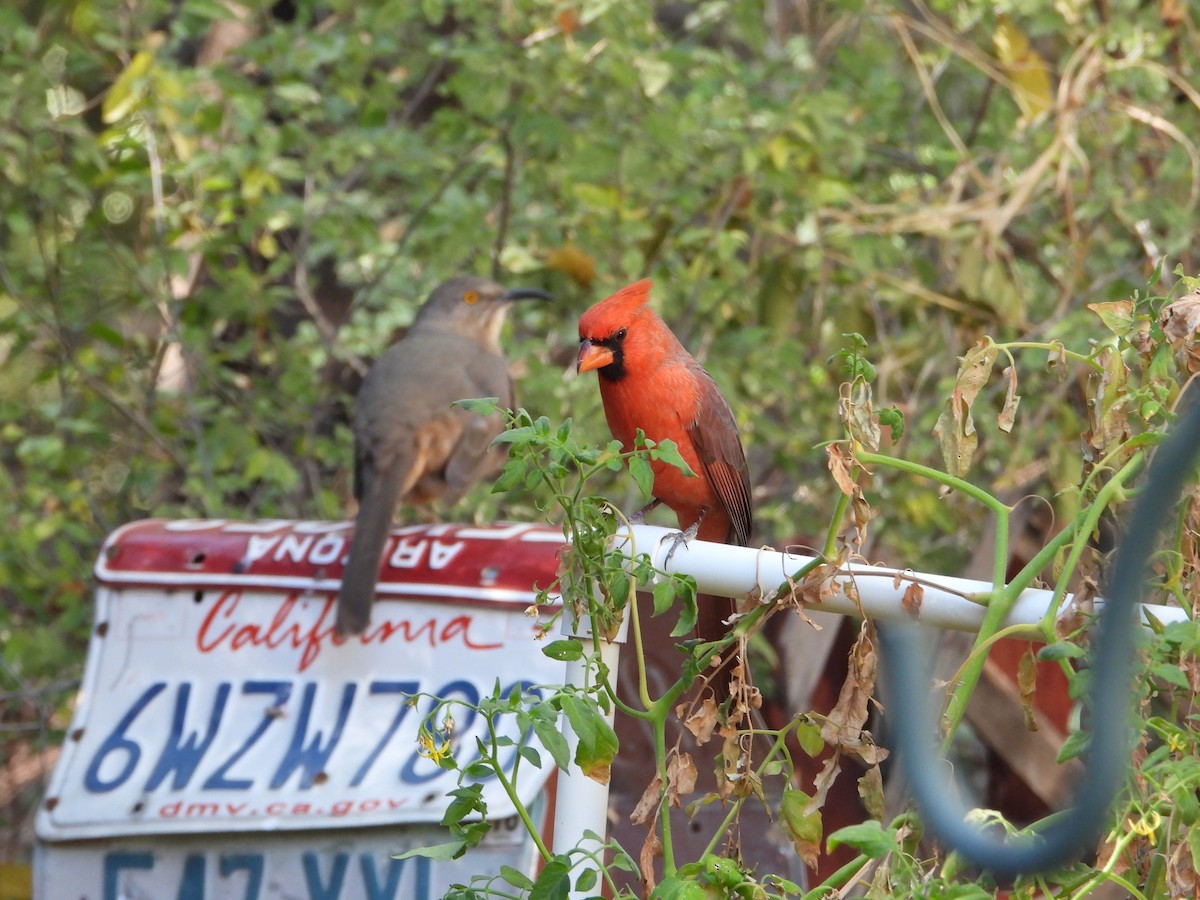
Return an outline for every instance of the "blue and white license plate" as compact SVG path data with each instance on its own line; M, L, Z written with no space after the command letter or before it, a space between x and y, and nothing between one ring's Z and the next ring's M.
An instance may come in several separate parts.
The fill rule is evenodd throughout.
M150 836L44 844L38 848L34 897L50 900L129 900L133 898L158 898L264 900L438 900L453 883L469 884L473 875L497 873L504 865L533 875L537 850L516 819L497 822L478 847L459 860L438 860L419 857L395 858L410 848L444 841L444 833L427 826L237 836L207 835L201 843L196 837L170 838ZM533 818L539 822L544 804L536 803Z
M112 538L98 567L97 618L77 711L37 822L43 841L197 832L340 828L439 821L459 773L440 769L419 746L418 727L437 697L474 704L494 691L538 693L537 685L561 683L563 665L545 658L535 637L534 582L552 583L561 535L525 526L490 529L439 526L395 531L370 629L349 642L333 636L333 602L344 552L345 526L340 523L268 523L253 526L152 523ZM455 707L449 737L459 765L472 761L487 724L467 707ZM545 752L541 770L521 761L517 789L522 803L532 803L553 766ZM495 779L482 781L490 818L512 816L513 804ZM502 734L517 739L515 721L497 720ZM502 762L510 772L519 758L510 746Z

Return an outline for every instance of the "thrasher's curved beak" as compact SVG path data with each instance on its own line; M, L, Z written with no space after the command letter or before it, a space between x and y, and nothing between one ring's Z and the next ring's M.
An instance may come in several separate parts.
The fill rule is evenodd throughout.
M538 299L548 301L554 300L552 295L546 292L540 290L528 288L515 288L505 292L501 296L501 300L512 301L526 299Z

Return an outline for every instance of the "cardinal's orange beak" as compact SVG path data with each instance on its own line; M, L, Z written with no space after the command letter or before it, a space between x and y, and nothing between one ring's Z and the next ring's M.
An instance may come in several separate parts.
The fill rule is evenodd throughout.
M602 368L614 362L615 357L612 350L600 344L593 343L590 339L581 339L580 348L578 354L576 368L577 373L582 373Z

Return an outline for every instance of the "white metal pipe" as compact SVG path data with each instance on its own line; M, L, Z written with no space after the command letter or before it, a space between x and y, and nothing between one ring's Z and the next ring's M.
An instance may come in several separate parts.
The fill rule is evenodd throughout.
M905 619L943 628L977 632L987 610L981 599L993 589L988 582L852 563L835 579L837 588L819 602L807 605L811 609L881 619ZM627 537L617 536L616 546L631 555L647 554L655 569L694 576L699 592L718 596L740 598L753 592L768 600L785 581L813 559L807 556L694 540L674 546L678 530L638 524ZM1002 626L1022 625L1034 630L1053 602L1053 591L1029 588L1018 597ZM1145 623L1150 615L1164 624L1188 619L1181 608L1145 604L1141 606ZM914 583L923 588L919 609L914 616L901 606L905 591ZM1067 594L1058 613L1069 611L1073 597Z
M578 767L571 765L558 771L555 807L553 845L556 853L566 852L578 847L597 851L601 844L585 837L589 831L604 841L606 835L609 786L584 775ZM582 659L567 661L565 683L582 689L595 677L596 667L590 660L594 659L590 619L575 619L569 606L563 611L562 634L581 639L586 652ZM620 646L626 639L629 621L625 618L612 641L600 639L599 655L605 671L614 676L618 668ZM571 883L575 884L584 870L590 868L599 871L601 865L589 858L580 858L572 868L570 874ZM560 726L573 760L578 739L564 714L560 719ZM596 895L597 890L577 891L572 887L569 893L570 900L577 900ZM610 705L604 718L613 725L614 710Z

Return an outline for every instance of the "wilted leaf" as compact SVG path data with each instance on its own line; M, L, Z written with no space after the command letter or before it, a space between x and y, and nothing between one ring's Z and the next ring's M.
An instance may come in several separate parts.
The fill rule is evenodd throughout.
M1021 397L1016 394L1017 382L1015 367L1009 366L1004 370L1004 374L1009 378L1003 407L997 418L997 426L1006 433L1010 434L1015 423L1015 417Z
M1053 108L1053 95L1047 66L1031 45L1027 37L1003 12L997 18L997 26L992 38L999 58L1007 74L1014 99L1026 120L1030 120Z
M821 735L826 742L835 746L843 753L860 759L869 765L883 761L888 751L875 745L862 729L868 718L877 667L874 625L864 620L859 637L850 652L849 670L843 683L836 706L830 711L822 728Z
M596 707L574 696L563 696L561 702L562 708L578 740L574 760L584 775L602 784L608 784L611 764L618 746L617 737L611 726Z
M793 789L785 789L780 803L780 819L800 858L808 867L815 867L819 858L823 829L822 817L819 810L806 811L812 798L801 791Z
M656 831L651 829L646 838L639 854L639 867L642 878L648 890L654 888L656 881L656 874L654 868L654 860L662 855L662 848L661 841Z
M546 254L546 267L564 274L583 287L589 287L595 279L595 260L573 244L568 243L551 250Z
M1031 644L1020 658L1018 665L1017 674L1019 692L1027 730L1033 732L1039 730L1033 708L1033 701L1036 690L1037 672L1037 659Z
M827 464L830 472L840 490L847 496L853 496L858 488L850 474L850 468L851 460L842 444L833 443L826 446Z
M1088 384L1092 397L1088 407L1090 429L1087 438L1090 445L1102 453L1125 440L1129 433L1128 415L1129 409L1129 398L1126 385L1128 372L1119 352L1114 347L1106 346L1095 357L1103 368L1098 372L1093 370L1089 375Z
M674 752L670 757L667 764L667 795L670 803L678 808L681 804L681 797L685 797L694 791L698 772L691 754Z
M919 584L915 582L910 582L903 595L902 600L902 610L914 619L919 617L924 593L924 588Z
M823 807L829 790L836 781L841 772L841 756L837 752L826 759L821 770L813 779L814 795L809 805L813 808Z
M644 824L657 817L659 806L661 800L662 782L657 772L629 816L632 824Z
M852 440L873 451L879 450L880 430L873 411L873 398L871 385L865 379L856 379L851 382L843 385L839 393L839 414L848 433Z
M970 408L989 378L997 353L996 347L989 342L978 345L962 357L954 389L935 425L934 434L938 439L942 451L944 464L947 472L960 477L967 473L978 445L978 438Z
M881 770L877 764L869 768L865 774L858 779L858 792L864 807L870 817L881 820L885 812L885 801Z
M1135 306L1132 300L1127 300L1087 304L1087 308L1096 314L1107 328L1115 335L1122 338L1128 338L1135 325L1134 312Z
M717 705L714 699L707 696L690 715L682 723L695 738L698 745L703 745L709 741L717 725ZM676 714L681 718L686 714L687 708L686 704L681 704L676 707Z
M1180 368L1190 374L1200 371L1200 347L1197 342L1196 336L1200 326L1200 292L1193 292L1164 307L1160 313L1159 324Z

